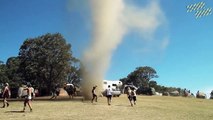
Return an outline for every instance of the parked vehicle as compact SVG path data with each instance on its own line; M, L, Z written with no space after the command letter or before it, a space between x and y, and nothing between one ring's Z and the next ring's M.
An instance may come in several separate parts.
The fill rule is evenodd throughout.
M103 80L103 90L102 95L105 96L106 96L106 92L105 91L108 87L108 85L110 85L112 89L112 96L117 97L119 97L121 94L121 90L122 82L117 80Z
M112 96L115 97L119 97L121 95L121 91L119 90L112 90ZM102 94L104 96L106 96L106 91L103 91Z

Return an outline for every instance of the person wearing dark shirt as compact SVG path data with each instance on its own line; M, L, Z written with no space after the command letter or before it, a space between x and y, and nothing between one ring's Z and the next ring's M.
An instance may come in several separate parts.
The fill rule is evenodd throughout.
M94 86L92 90L92 95L93 97L91 101L93 104L94 99L97 103L97 97L96 90L95 90L97 86Z

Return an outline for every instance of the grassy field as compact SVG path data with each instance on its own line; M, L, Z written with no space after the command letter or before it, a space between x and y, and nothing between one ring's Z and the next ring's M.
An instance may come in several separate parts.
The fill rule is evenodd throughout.
M23 101L10 101L10 106L7 108L0 108L0 114L1 120L33 120L208 120L213 119L213 100L201 99L192 98L155 96L137 96L137 105L131 107L125 94L121 96L113 98L111 106L108 106L105 97L99 97L98 102L93 104L89 101L84 101L82 102L81 98L75 98L72 100L66 99L68 98L63 99L53 100L52 101L48 100L36 100L32 102L33 108L33 112L29 112L29 108L27 106L26 112L20 112L23 108Z

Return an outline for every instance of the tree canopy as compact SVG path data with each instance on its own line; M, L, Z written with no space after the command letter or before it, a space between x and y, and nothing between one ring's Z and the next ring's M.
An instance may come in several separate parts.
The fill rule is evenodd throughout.
M66 43L66 42L62 35L58 33L54 34L49 33L44 35L36 38L31 38L24 41L23 45L21 45L19 55L18 57L20 61L20 70L22 73L22 77L26 82L30 82L35 85L39 87L47 87L49 90L56 83L63 83L67 79L67 75L70 70L73 58L71 50L71 45Z
M9 80L10 86L14 87L18 87L22 82L21 80L22 80L21 76L21 72L19 70L20 61L18 57L12 57L8 58L8 59L6 63L6 74Z
M154 78L158 78L158 76L156 70L154 68L147 66L143 66L145 67L138 67L125 78L120 79L120 81L122 81L124 85L127 84L132 84L137 87L148 88L152 87L153 88L154 88L156 92L164 93L165 92L172 92L176 90L180 93L181 96L183 93L183 89L174 87L169 87L158 85L156 81L152 79Z
M0 62L0 82L3 83L8 82L8 78L6 73L7 69L5 64L1 61Z
M149 86L149 81L153 78L158 78L158 76L156 70L151 67L147 66L143 66L145 67L138 67L125 78L121 79L121 81L125 84L130 84L130 83L138 87L141 86Z

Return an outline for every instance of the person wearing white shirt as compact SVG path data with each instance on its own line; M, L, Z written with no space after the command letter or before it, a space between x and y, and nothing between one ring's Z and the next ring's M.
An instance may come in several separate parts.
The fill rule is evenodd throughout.
M110 86L109 84L108 87L106 90L106 94L108 105L111 105L112 91L111 87Z

